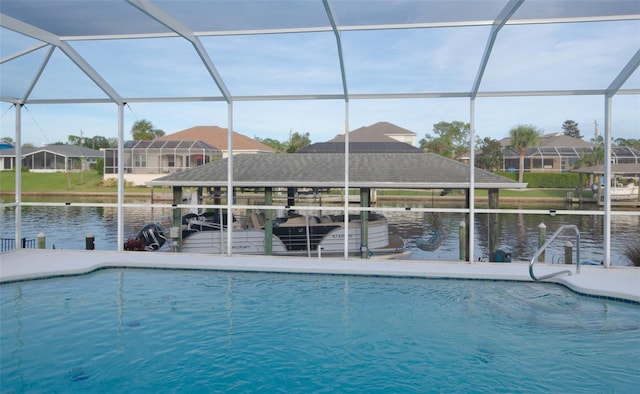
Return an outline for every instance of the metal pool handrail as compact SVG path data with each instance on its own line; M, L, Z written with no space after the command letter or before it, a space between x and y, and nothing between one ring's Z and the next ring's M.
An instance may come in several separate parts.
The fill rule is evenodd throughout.
M538 281L546 279L560 275L566 273L571 276L571 271L565 270L537 277L533 274L533 266L539 256L560 233L567 229L572 229L575 231L577 243L577 248L576 255L577 259L576 264L576 274L580 274L580 235L578 227L575 225L562 225L544 244L543 246L538 249L530 261L529 266L529 272L531 277L534 281Z

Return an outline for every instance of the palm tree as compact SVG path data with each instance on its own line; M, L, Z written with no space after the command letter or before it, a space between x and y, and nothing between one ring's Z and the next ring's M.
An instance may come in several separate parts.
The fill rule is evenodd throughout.
M135 122L132 127L131 132L134 140L138 141L141 140L151 140L165 135L164 131L160 129L155 129L152 123L146 119L142 119Z
M540 132L535 126L529 125L518 125L510 130L511 143L511 147L517 150L519 154L519 175L518 180L521 184L523 182L524 168L524 159L525 153L528 147L537 146L539 143Z

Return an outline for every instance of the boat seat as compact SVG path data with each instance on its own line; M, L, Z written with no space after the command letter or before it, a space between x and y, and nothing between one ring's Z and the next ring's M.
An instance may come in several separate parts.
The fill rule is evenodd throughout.
M253 226L254 227L260 229L264 228L264 214L260 214L256 212L255 212L251 214L251 222Z
M249 226L247 222L245 221L235 221L233 224L233 228L235 229L242 230L247 229Z
M321 223L332 223L333 221L331 217L327 215L323 215L320 220Z
M306 225L306 221L304 216L296 216L294 217L288 218L288 220L284 223L282 224L287 225Z

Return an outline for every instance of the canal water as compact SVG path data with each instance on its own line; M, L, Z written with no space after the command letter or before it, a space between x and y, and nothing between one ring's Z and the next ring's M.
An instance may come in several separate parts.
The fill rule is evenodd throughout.
M95 248L99 250L117 250L117 209L109 207L83 207L70 205L62 207L23 207L22 236L28 239L36 238L39 233L45 234L47 249L85 249L85 234L92 233L95 237ZM512 256L512 260L529 260L538 248L538 225L544 223L548 237L563 224L575 224L581 231L581 261L601 262L604 256L603 215L563 215L499 214L499 248ZM409 211L384 213L388 218L391 232L401 236L412 251L410 258L417 260L435 260L454 261L459 259L459 226L464 214L454 213L437 214ZM625 265L629 263L623 252L628 246L640 242L640 216L612 216L611 237L612 265ZM149 208L125 208L125 237L135 236L144 224L156 221L171 214L170 208ZM488 261L487 214L477 214L475 226L475 258ZM565 243L570 242L575 243L575 235L568 231L566 236L559 237L549 248L545 256L547 263L559 263L563 261ZM430 252L420 250L415 247L415 238L423 236L430 237L438 226L444 234L444 241L437 250ZM0 217L0 238L11 238L15 237L15 208L3 208Z

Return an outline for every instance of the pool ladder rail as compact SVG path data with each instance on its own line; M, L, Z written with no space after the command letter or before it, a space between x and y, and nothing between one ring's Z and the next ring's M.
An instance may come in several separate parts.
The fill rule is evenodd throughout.
M533 271L533 267L539 256L564 230L574 230L576 237L576 274L580 274L580 235L578 227L575 225L561 225L555 232L535 253L529 263L529 274L534 281L540 281L564 274L572 275L571 270L564 270L549 274L540 276L536 276Z

